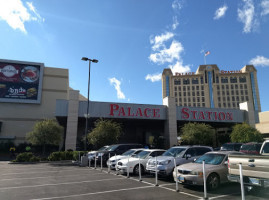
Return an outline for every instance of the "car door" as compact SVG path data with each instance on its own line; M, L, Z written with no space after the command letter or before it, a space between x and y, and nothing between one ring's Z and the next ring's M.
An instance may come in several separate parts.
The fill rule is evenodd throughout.
M180 164L184 164L186 163L193 162L196 157L196 149L192 147L188 149L187 149L184 155L183 156L182 160L181 160ZM191 157L188 157L189 156Z

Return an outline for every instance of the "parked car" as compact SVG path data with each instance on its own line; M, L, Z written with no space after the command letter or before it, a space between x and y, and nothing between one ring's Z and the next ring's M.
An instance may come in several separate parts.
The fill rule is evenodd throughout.
M228 168L228 173L229 171L228 177L229 181L234 182L240 182L240 177L239 164L241 164L244 177L243 179L244 185L247 189L248 190L254 189L257 188L269 188L269 140L265 140L262 145L262 146L260 150L260 155L229 155L228 160L229 163Z
M118 161L129 157L134 157L139 153L144 150L145 150L144 148L141 148L137 149L131 149L127 151L120 155L117 155L110 157L111 158L107 160L107 166L111 168L109 169L115 169L115 167Z
M226 143L222 145L220 150L223 151L239 151L241 146L242 146L242 143Z
M206 146L176 146L169 149L162 155L157 157L157 171L159 175L168 176L172 176L172 173L174 169L174 157L176 162L176 166L191 162L195 159L204 154L210 151L213 151L212 147ZM151 158L148 162L145 169L151 173L155 173L155 159Z
M250 142L252 143L247 143L242 145L240 149L240 152L242 152L246 154L250 154L259 155L262 144L263 143Z
M142 174L145 172L146 164L149 159L160 155L164 153L166 151L162 149L148 149L142 151L135 156L133 157L123 159L117 162L116 168L122 173L127 173L128 167L129 169L129 173L138 174L139 174L139 162L140 160L141 174Z
M207 184L207 188L210 190L215 189L219 187L220 183L228 182L227 176L228 172L227 159L228 161L228 155L233 154L244 154L236 151L216 151L214 152L209 152L200 157L192 163L189 163L178 166L173 172L173 177L175 181L177 180L181 183L187 185L204 185L203 178L203 167L202 163L204 159L205 161L206 179ZM176 171L177 169L177 173L176 175Z
M116 145L111 145L108 149L101 151L98 152L98 155L96 159L97 159L97 163L101 163L101 158L102 156L102 161L103 165L106 165L108 158L109 160L109 153L110 155L110 156L119 155L120 155L130 149L137 148L143 148L143 145L141 144L114 144Z
M102 151L107 149L110 147L107 145L105 146L104 146L99 149L95 151L92 151L88 152L87 157L88 155L88 160L92 162L93 161L94 161L96 154L100 151Z

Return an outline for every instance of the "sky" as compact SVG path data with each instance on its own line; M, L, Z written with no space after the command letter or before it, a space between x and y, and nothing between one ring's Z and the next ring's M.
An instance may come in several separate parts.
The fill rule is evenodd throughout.
M87 96L89 63L81 60L82 56L99 60L99 63L91 63L90 76L90 100L95 101L162 105L162 93L161 74L164 68L171 68L173 72L195 72L200 64L216 64L222 70L239 70L247 64L253 64L257 70L258 84L262 111L269 111L269 94L268 90L269 64L269 0L118 0L25 0L0 0L0 59L6 59L44 63L46 67L67 68L69 72L69 83L72 88L80 91L82 95ZM205 57L204 55L207 51L211 53Z

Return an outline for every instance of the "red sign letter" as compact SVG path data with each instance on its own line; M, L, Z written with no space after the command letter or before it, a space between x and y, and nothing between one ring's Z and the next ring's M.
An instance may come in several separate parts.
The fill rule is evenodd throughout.
M188 111L189 113L189 109L187 108L182 108L181 113L182 111L182 118L185 119L189 119L189 116L190 118Z
M116 104L110 104L110 116L114 116L114 111L119 109L119 106Z

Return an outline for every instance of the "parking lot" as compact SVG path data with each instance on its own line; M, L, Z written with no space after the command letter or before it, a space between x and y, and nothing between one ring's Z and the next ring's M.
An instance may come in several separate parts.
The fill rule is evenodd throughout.
M179 183L179 192L175 192L176 184L172 180L162 179L157 180L159 186L155 186L155 180L154 176L148 175L142 176L142 181L139 181L139 177L135 176L128 177L115 174L115 171L108 172L105 167L101 172L100 167L96 169L92 168L75 166L70 163L50 163L28 164L8 164L8 162L0 162L0 200L31 200L38 199L42 200L57 199L93 199L97 200L112 199L122 199L126 200L145 199L201 199L204 197L203 188L199 187L184 187ZM240 188L240 184L231 183L222 185L218 190L207 193L210 199L241 199ZM246 199L268 199L269 195L268 191L264 191L248 194L246 195Z

